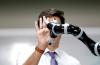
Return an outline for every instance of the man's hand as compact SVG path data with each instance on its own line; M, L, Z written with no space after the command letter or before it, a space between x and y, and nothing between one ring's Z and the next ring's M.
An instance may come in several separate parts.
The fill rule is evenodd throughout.
M38 43L37 48L38 46L41 50L45 50L46 49L48 45L48 40L50 35L49 28L48 30L47 26L45 22L49 21L49 18L46 18L44 15L43 20L41 17L39 20L39 25L38 27L38 22L36 20L35 24L37 37Z

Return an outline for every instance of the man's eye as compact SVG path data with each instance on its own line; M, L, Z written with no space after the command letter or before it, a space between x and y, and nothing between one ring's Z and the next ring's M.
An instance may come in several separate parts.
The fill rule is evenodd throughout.
M55 20L56 20L55 16L54 19Z

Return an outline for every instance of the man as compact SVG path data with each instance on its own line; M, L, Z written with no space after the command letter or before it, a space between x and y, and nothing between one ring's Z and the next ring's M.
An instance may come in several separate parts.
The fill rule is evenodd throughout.
M63 15L64 17L64 12L56 9L51 8L53 9L44 10L46 11L41 12L38 18L38 22L37 20L35 23L37 38L37 44L35 48L35 51L32 51L32 53L28 59L22 64L25 65L80 65L80 62L78 60L71 56L60 50L58 50L59 46L60 38L61 40L61 35L57 36L54 36L51 31L49 31L45 22L51 22L60 24L64 24L65 20L64 22L64 18ZM53 40L50 40L51 39Z

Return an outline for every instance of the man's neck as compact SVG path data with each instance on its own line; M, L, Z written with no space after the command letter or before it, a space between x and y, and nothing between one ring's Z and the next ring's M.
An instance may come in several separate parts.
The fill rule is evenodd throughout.
M55 51L57 49L54 47L48 46L48 49L51 51Z

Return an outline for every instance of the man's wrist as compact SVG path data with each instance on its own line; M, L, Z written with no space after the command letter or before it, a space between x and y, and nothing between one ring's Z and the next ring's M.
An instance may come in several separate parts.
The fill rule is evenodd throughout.
M35 49L36 51L42 54L43 54L45 50L43 50L36 46Z

